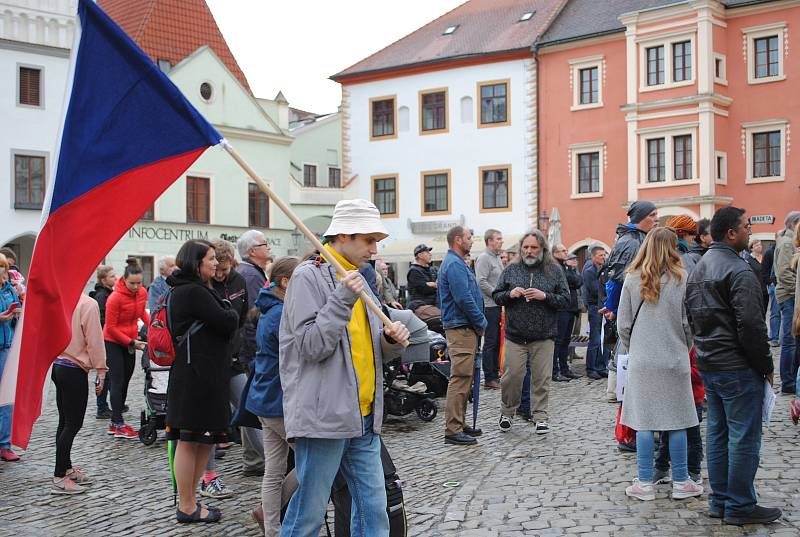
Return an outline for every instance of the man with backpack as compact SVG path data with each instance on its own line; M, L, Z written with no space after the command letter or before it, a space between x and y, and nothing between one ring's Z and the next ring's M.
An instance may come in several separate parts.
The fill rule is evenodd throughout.
M286 293L280 327L280 379L284 394L283 405L287 439L294 439L295 459L299 486L289 503L281 530L281 536L317 536L324 518L334 478L340 467L353 497L351 528L354 535L384 536L389 534L386 491L379 439L383 414L382 363L403 351L399 343L408 339L410 331L398 321L384 327L380 319L362 300L362 290L378 305L380 300L371 293L358 269L377 253L377 242L388 236L377 208L369 201L356 199L337 202L330 226L325 234L325 256L336 259L347 271L343 277L322 257L302 262L294 271Z

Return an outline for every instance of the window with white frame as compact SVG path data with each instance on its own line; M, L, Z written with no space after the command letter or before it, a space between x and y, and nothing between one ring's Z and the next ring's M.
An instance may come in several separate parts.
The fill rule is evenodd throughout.
M788 122L784 120L770 120L765 121L742 124L745 136L746 172L746 183L757 183L779 181L785 180L786 156L786 133Z
M602 89L604 60L602 56L593 56L593 57L573 59L569 61L571 68L571 84L573 95L571 111L594 108L603 107L603 94Z
M688 32L682 31L676 34L654 38L647 38L639 41L640 57L640 91L651 91L694 84L696 77L696 70L694 57L695 43L695 31Z
M640 183L640 188L684 184L690 181L696 181L697 159L695 145L697 138L696 134L697 124L693 123L665 128L651 128L639 130L641 156Z
M600 197L603 195L603 179L605 163L605 144L601 142L578 143L570 146L570 153L572 184L572 199Z
M748 83L753 84L765 83L785 80L784 65L784 42L786 30L786 22L777 23L741 29L746 39L747 53L747 61Z

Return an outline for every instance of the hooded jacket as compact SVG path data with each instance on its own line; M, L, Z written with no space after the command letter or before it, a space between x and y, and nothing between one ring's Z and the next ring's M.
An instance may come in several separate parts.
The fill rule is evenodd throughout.
M119 278L114 287L114 291L110 294L106 303L106 309L104 329L104 340L124 346L128 346L137 339L138 331L138 320L140 319L144 322L145 326L149 326L150 320L149 315L145 308L147 300L147 292L143 286L139 287L134 294L126 287L124 278Z
M605 307L616 313L619 302L627 268L634 259L647 234L631 223L617 225L617 240L604 267L604 271L607 275Z
M318 259L302 262L293 273L285 298L279 331L280 361L279 365L281 385L284 393L283 401L284 421L287 438L299 437L341 439L363 436L364 432L359 395L360 387L351 352L351 338L348 327L355 304L359 297L339 282L334 268ZM382 362L397 356L402 347L384 338L382 322L370 309L366 308L372 343L375 375L375 386L373 406L373 432L380 435L383 413Z
M98 282L95 286L94 290L88 295L97 302L100 313L100 320L101 326L105 326L105 317L106 305L108 298L113 291L113 289L109 288Z
M260 312L256 336L257 350L254 361L254 374L246 402L246 409L258 417L283 417L283 392L281 384L279 368L279 333L281 317L283 309L283 302L270 289L261 289L255 304Z
M232 342L232 354L234 358L239 358L242 344L241 330L246 321L249 299L245 280L243 276L237 272L232 270L224 282L219 282L215 279L211 279L212 287L222 299L226 299L231 303L231 307L239 316L239 329L234 336ZM254 348L250 351L249 355L254 354L255 350Z

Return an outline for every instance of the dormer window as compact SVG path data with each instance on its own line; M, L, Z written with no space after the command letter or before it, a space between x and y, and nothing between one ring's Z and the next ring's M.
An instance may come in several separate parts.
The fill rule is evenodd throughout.
M531 20L531 19L535 13L535 11L531 11L533 12L527 12L521 15L521 16L518 20L518 22L523 22Z
M451 35L458 29L459 25L451 25L453 26L448 26L444 31L442 35Z

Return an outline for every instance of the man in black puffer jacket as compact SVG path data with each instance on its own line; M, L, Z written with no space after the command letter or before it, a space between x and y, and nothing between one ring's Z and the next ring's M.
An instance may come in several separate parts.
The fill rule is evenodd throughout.
M510 263L501 274L492 296L496 304L505 307L506 318L505 324L504 372L501 382L501 408L500 429L505 432L511 428L511 421L520 404L522 387L527 362L530 355L532 376L531 380L532 416L536 424L536 434L549 433L548 416L549 382L552 374L552 359L555 339L557 335L557 312L568 305L570 298L568 286L563 272L551 255L546 239L537 228L523 235L519 247L520 256L514 263Z
M766 381L773 384L773 367L761 305L761 286L756 275L740 254L749 244L750 226L742 208L726 207L716 212L711 222L711 233L714 241L688 278L685 302L688 320L693 332L698 367L702 375L708 403L707 440L709 482L711 487L709 515L735 525L773 522L782 515L779 509L758 506L753 483L759 463L762 427L762 409Z

